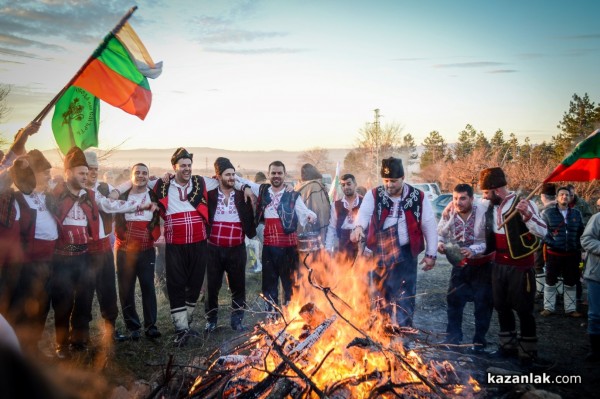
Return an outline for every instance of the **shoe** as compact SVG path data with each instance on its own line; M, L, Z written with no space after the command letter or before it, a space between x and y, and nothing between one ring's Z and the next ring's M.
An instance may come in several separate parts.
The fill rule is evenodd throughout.
M204 331L207 333L211 333L215 331L217 328L217 324L216 322L208 321L206 324Z
M162 335L158 329L154 326L150 327L145 331L146 338L147 337L151 339L155 339L161 337Z
M129 339L133 341L137 341L140 340L141 336L141 330L139 329L131 332L129 336Z
M554 314L555 313L547 309L543 309L540 313L541 316L546 317L550 316Z
M187 334L188 330L186 329L187 330L182 330L176 331L175 337L173 341L174 346L178 347L182 347L186 345L188 340L189 340L189 335Z
M68 346L69 345L57 345L55 349L55 355L57 359L63 360L68 359L70 356L70 352Z
M128 340L130 338L122 334L117 330L115 329L113 333L112 338L114 342L123 342Z
M566 316L574 318L580 318L584 315L583 314L577 311L574 311L566 313Z
M231 328L235 331L244 332L242 331L247 331L248 329L249 328L244 325L243 325L241 321L237 321L239 322L232 322L231 324Z

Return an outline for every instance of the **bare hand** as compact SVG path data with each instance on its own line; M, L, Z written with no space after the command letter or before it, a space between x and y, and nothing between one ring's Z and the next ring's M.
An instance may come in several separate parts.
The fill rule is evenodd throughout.
M357 242L361 241L364 237L364 232L362 226L356 226L351 233L350 240L353 242Z
M471 258L473 256L473 252L468 248L461 248L460 251L461 254L467 258Z
M438 245L438 252L442 254L443 254L447 253L444 251L446 251L445 244L441 242L439 242Z
M441 216L443 220L448 220L450 216L451 211L454 209L454 204L452 200L444 209L441 215Z
M290 192L294 191L294 187L290 184L285 183L284 185L284 189L286 192Z
M119 191L115 189L110 192L108 198L112 200L116 200L118 199L120 195Z
M251 201L250 202L252 203L253 207L256 203L257 198L250 187L246 187L244 190L244 196L245 202Z
M315 214L309 214L307 217L307 221L310 223L315 223L317 220L317 218Z
M420 263L420 264L424 264L424 267L421 269L424 271L428 271L434 268L436 261L435 259L428 257L424 257Z
M20 155L24 154L25 150L25 144L29 136L36 133L39 129L41 125L39 122L31 122L24 128L20 129L16 135L15 134L15 139L13 144L10 149L12 151L16 154Z
M523 218L523 219L527 219L531 218L532 214L529 207L529 202L526 200L522 199L516 206L516 208Z
M174 175L168 172L167 172L163 175L162 179L163 183L167 184L167 183L171 182L170 181L174 176Z

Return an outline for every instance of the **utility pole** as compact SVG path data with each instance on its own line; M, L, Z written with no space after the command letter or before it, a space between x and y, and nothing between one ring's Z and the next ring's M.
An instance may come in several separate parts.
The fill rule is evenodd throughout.
M383 115L380 115L380 109L374 109L375 117L374 123L375 145L375 176L378 181L378 170L380 162L379 158L380 154L380 142L379 144L380 136L380 123L379 118Z

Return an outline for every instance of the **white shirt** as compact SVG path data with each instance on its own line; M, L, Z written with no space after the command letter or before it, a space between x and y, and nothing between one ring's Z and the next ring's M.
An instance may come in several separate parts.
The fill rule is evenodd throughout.
M427 197L423 195L421 222L421 228L426 244L426 254L434 257L436 256L438 239L437 228L437 223L430 203ZM400 209L398 205L401 199L407 197L409 189L405 183L403 187L402 197L388 197L393 203L393 208L384 223L383 228L384 229L398 223L399 246L409 244L409 239L404 211ZM364 197L357 217L356 226L361 225L366 232L375 208L375 202L372 190L369 190Z
M28 195L26 194L23 195L29 207L37 212L36 216L35 239L51 241L58 239L58 233L56 221L46 207L46 194L41 192L35 191Z
M449 215L448 219L441 218L438 224L438 228L439 242L446 243L452 240L457 242L464 241L464 237L456 236L455 225L456 222L461 223L463 228L462 230L464 235L467 222L471 217L475 217L474 230L474 243L468 246L468 247L474 255L483 254L486 248L485 233L485 213L487 209L486 205L474 203L472 211L467 220L467 221L463 220L453 208Z
M235 191L232 190L229 195L228 202L229 203L225 204L225 194L218 187L218 194L217 205L214 217L214 222L241 222L240 218L234 201Z
M338 218L335 206L335 200L331 205L329 226L328 225L325 243L325 247L328 249L333 249L335 239L337 235L336 226L337 228ZM348 210L348 214L344 220L341 227L343 229L352 230L355 225L355 219L353 213L353 209L357 207L359 202L359 197L357 194L351 206L345 196L341 199L344 208Z
M125 221L151 221L153 217L153 213L149 210L137 210L134 212L124 214ZM129 193L128 199L132 200L139 203L141 207L142 206L151 202L150 196L147 189L146 192L140 193Z

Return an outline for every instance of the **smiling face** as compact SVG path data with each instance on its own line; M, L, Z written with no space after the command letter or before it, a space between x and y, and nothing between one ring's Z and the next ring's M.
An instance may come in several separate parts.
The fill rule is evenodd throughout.
M218 180L220 181L220 185L222 189L224 189L229 190L234 188L235 182L235 170L232 168L227 168L229 169L224 170L222 174L217 176Z
M190 180L192 173L192 160L188 158L180 158L177 162L173 167L175 174L175 179L178 183L182 184L186 184Z
M285 177L285 171L284 167L280 166L271 165L269 169L269 177L271 184L274 188L278 188L282 187Z
M143 165L135 165L131 171L131 181L133 185L138 188L142 188L147 186L149 174L149 171L147 167Z
M88 166L78 166L66 170L67 183L74 189L79 190L85 187L87 181L88 171Z
M473 197L470 197L467 192L458 192L454 191L453 194L453 204L455 208L458 212L463 214L467 214L471 211L473 202Z

